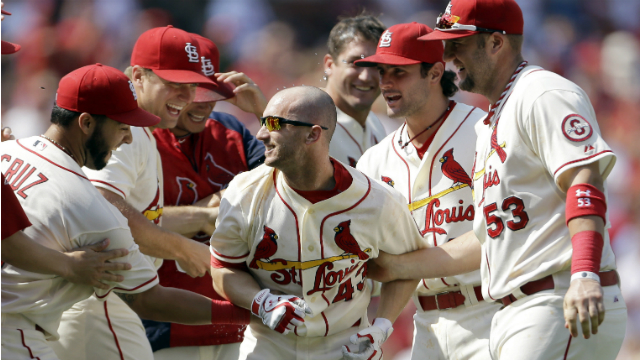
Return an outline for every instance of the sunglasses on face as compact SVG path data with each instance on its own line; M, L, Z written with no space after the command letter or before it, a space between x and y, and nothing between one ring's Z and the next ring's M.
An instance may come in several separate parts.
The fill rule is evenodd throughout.
M473 25L465 25L457 23L460 18L457 16L449 14L441 14L437 19L436 29L440 31L448 31L465 30L483 32L491 33L496 32L506 34L506 32L501 30L497 30L484 28Z
M309 123L293 120L286 119L282 117L274 116L268 116L260 118L261 125L266 127L269 131L280 130L283 124L290 124L296 126L303 126L312 127L318 124ZM319 125L323 130L327 130L329 128Z

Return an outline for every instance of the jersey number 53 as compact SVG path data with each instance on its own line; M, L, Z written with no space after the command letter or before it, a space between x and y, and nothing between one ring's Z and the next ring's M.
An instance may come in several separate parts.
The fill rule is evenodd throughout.
M507 228L513 231L516 231L525 228L529 220L529 218L526 212L523 200L515 196L511 196L504 199L501 208L504 212L510 210L513 216L513 220L506 221ZM483 208L487 226L487 234L492 238L499 237L505 229L503 219L492 213L498 210L497 202L487 205Z

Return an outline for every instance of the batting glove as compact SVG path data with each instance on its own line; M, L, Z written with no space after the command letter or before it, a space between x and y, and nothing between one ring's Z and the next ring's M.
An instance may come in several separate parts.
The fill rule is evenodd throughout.
M301 299L295 296L285 295L275 295L271 294L269 289L264 289L255 296L252 303L251 310L253 314L261 318L264 324L270 328L285 335L295 327L303 325L305 315L312 315L312 311L306 303Z
M393 331L392 324L388 319L382 318L376 318L371 326L351 336L350 339L351 343L358 346L356 351L347 346L342 346L343 359L382 359L382 352L381 345L386 341Z

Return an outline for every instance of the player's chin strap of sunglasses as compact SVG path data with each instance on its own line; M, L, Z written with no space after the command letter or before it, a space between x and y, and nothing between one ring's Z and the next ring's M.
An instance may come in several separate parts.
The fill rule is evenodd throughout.
M483 32L491 33L498 32L506 35L506 31L484 28L473 25L466 25L457 23L459 17L454 15L448 14L441 14L437 19L436 30L443 31L454 31L465 30Z
M328 128L317 124L313 124L294 120L290 120L282 117L276 116L268 116L260 118L261 125L266 126L269 131L280 130L283 124L290 124L296 126L308 126L306 127L320 126L324 130L328 130Z

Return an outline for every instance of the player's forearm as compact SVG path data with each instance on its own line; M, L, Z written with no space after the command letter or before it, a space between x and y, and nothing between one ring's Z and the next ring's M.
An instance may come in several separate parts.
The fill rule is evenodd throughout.
M163 218L162 227L170 231L186 236L201 231L210 220L211 218L211 212L215 210L205 207L191 206L166 206L163 210Z
M177 323L191 325L200 325L211 324L211 299L199 294L185 290L157 285L145 292L137 294L117 293L141 318L156 321Z
M50 274L65 277L69 274L71 266L71 259L62 253L39 244L29 238L23 231L19 231L9 237L4 239L1 244L2 250L2 261L27 271L43 274Z
M417 286L420 280L398 280L382 284L379 306L376 315L377 318L384 318L389 320L393 323L403 310Z
M422 249L412 252L399 255L389 264L390 271L389 280L402 279L424 279L445 277L458 275L479 269L481 256L481 245L472 230L440 246Z
M251 310L251 305L256 294L262 290L256 280L248 273L242 270L222 268L212 268L211 273L214 290L219 294L228 300L236 306Z

